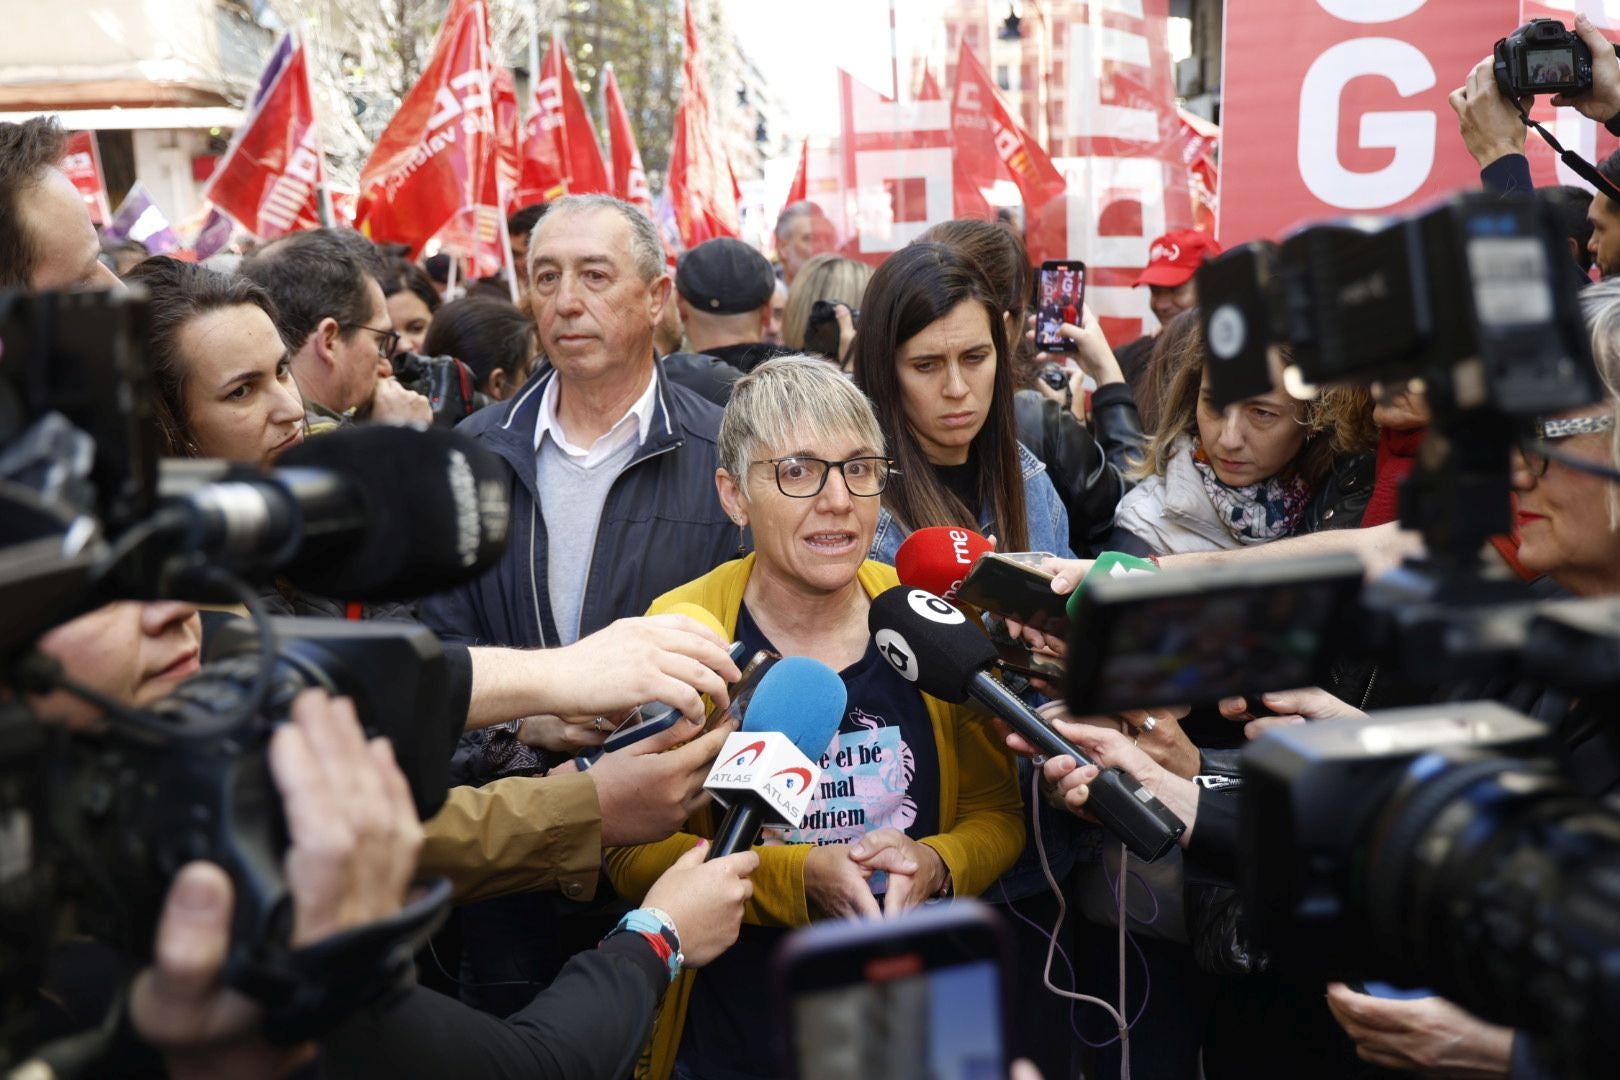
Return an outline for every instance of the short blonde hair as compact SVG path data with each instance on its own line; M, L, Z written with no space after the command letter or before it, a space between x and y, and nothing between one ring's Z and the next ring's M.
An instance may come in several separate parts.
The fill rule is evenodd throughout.
M866 286L874 271L865 263L824 252L811 258L803 264L790 287L783 315L782 343L792 349L804 349L810 310L816 300L845 304L852 311L859 310Z
M801 354L775 358L763 364L735 383L719 427L719 465L741 484L750 463L763 447L787 448L791 439L806 434L853 433L878 456L885 454L884 436L868 400L849 379L821 358Z

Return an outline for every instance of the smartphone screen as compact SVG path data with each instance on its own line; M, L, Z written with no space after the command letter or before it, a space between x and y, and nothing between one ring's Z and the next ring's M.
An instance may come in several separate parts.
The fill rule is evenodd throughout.
M1082 261L1044 261L1038 276L1036 310L1036 344L1039 349L1049 352L1077 352L1077 344L1061 335L1059 329L1063 323L1079 326L1081 322L1085 289L1085 265Z
M1004 982L1005 951L999 931L979 904L960 901L839 933L798 931L778 957L786 993L785 1008L792 1075L800 1080L845 1080L849 1077L1006 1077Z
M1052 592L1052 575L1008 555L990 552L976 560L957 592L956 600L1008 618L1012 618L1037 629L1058 632L1066 626L1066 597Z

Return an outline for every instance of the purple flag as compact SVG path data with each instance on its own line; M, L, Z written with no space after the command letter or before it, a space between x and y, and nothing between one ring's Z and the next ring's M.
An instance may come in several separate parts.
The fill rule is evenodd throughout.
M128 239L141 243L153 255L167 254L181 248L182 241L149 194L137 181L130 189L102 233L103 238L116 242Z

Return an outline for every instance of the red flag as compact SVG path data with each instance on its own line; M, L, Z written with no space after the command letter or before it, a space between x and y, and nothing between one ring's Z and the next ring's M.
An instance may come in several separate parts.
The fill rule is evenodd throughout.
M621 199L639 207L650 217L652 213L652 200L642 161L612 66L605 65L604 87L608 116L611 158L614 181L614 194Z
M818 198L840 240L840 254L877 264L894 251L917 238L930 227L956 214L949 105L941 99L899 103L838 69L842 134L838 149L839 175L831 198ZM820 178L812 160L810 184L820 192Z
M261 93L244 126L237 130L228 149L210 177L200 197L233 218L242 228L261 238L272 238L294 231L320 226L317 189L324 179L324 167L319 150L304 47L286 36L261 77Z
M784 208L796 202L805 201L808 197L809 142L807 138L802 144L800 158L797 168L786 197Z
M1187 183L1194 228L1214 235L1215 225L1218 215L1218 183L1217 150L1220 140L1220 127L1179 107L1177 111L1180 127L1179 136L1182 160L1188 171Z
M993 182L997 161L1008 170L1020 191L1025 207L1025 220L1029 223L1028 246L1032 262L1067 258L1067 230L1057 216L1043 213L1048 204L1063 197L1067 183L1043 148L1016 121L999 92L964 40L959 55L956 91L952 103L952 124L956 159L959 171L965 164L981 187L986 176Z
M523 130L525 134L522 177L517 200L519 205L552 200L565 195L612 191L612 185L584 102L574 82L561 34L555 32L535 87L530 115Z
M72 182L85 204L93 224L103 225L111 216L94 132L78 131L69 135L59 166Z
M930 67L924 65L920 92L917 100L943 100L943 95L939 85L932 72Z
M487 13L483 0L454 0L439 34L431 61L378 141L361 174L356 226L376 241L407 243L413 255L429 240L437 236L447 251L475 259L480 274L497 274L506 262L501 236L501 199L498 187L495 119L491 98L492 60Z
M508 211L518 209L516 197L521 177L522 163L522 127L512 72L503 66L495 70L492 83L493 107L496 130L496 148L498 176L504 207Z
M684 92L676 116L674 137L668 171L667 186L682 243L688 248L717 237L737 237L741 231L738 210L741 195L719 136L699 54L699 45L691 4L685 3L685 31Z

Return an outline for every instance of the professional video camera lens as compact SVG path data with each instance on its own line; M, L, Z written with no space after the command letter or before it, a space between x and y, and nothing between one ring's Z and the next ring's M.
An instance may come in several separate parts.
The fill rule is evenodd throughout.
M1546 1035L1549 1055L1563 1076L1600 1076L1620 1055L1620 913L1620 815L1573 792L1551 763L1482 756L1476 751L1453 750L1424 756L1414 761L1371 827L1356 884L1380 955L1405 966L1404 980L1433 986L1482 1016Z

